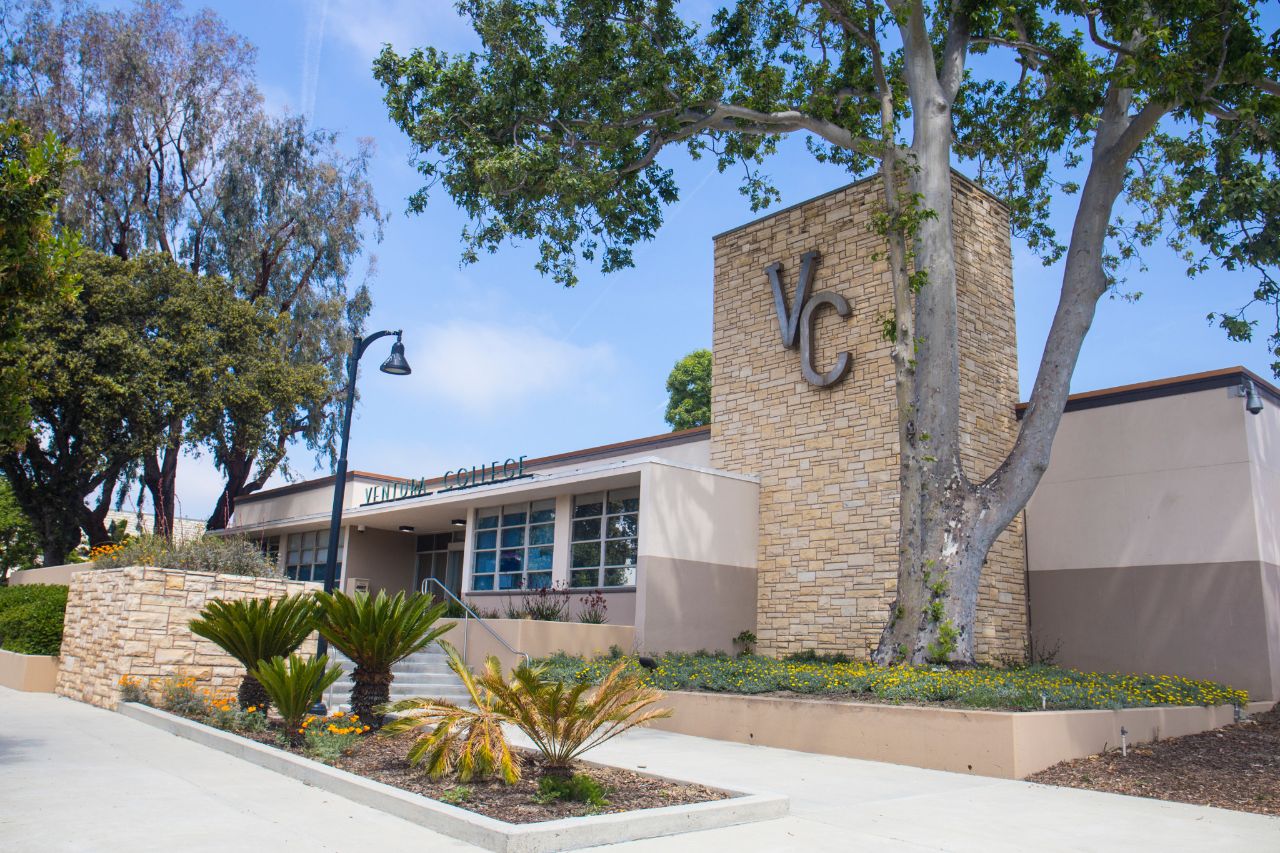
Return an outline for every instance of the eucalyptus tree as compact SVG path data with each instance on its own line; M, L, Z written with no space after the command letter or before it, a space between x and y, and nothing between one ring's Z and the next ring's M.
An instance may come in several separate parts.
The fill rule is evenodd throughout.
M462 238L468 261L510 239L534 240L541 249L537 268L562 284L574 284L577 259L597 261L606 272L631 264L631 246L653 237L680 188L660 159L672 147L747 168L743 191L758 208L778 195L759 167L785 134L803 134L815 159L879 178L885 199L878 219L893 287L893 314L884 325L895 373L900 461L898 594L874 657L877 661L972 660L979 577L991 543L1025 505L1045 469L1080 349L1100 298L1123 287L1118 273L1147 246L1165 238L1187 257L1192 273L1216 264L1255 270L1260 280L1249 301L1276 307L1274 221L1280 205L1276 158L1280 49L1253 4L1236 0L1071 0L992 3L909 0L737 0L715 10L706 26L694 24L670 0L462 0L481 47L456 56L428 46L403 56L387 47L374 64L392 118L409 137L426 184L409 201L419 211L438 186L472 218ZM952 167L959 162L1010 205L1013 230L1048 261L1064 259L1058 305L1015 445L995 471L973 482L961 468ZM1215 316L1232 337L1250 337L1256 322L1245 306ZM1049 214L1069 205L1070 231L1059 239Z
M324 456L340 409L335 400L350 332L359 329L370 305L365 287L348 292L345 281L372 228L375 238L382 219L367 178L369 143L358 142L353 157L340 153L334 134L306 129L301 119L268 117L252 76L256 50L208 10L185 14L178 0L140 0L124 10L98 10L76 0L0 0L0 32L6 49L0 76L0 105L42 131L48 129L83 153L83 162L67 176L62 222L83 232L91 248L127 259L142 251L161 251L196 272L233 279L243 299L283 316L275 355L291 366L283 372L260 361L241 366L244 374L262 367L270 374L240 385L275 386L266 398L201 399L214 411L184 412L178 406L155 446L140 456L139 478L152 497L157 531L171 531L177 462L184 448L208 447L227 480L209 527L224 527L237 496L254 491L285 461L287 446L295 439ZM333 380L319 385L312 381L316 362L326 367ZM197 423L213 428L211 432L194 432Z

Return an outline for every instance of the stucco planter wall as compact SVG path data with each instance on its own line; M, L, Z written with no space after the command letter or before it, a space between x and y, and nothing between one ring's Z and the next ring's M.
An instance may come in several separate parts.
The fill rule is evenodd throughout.
M572 622L555 622L520 619L485 619L485 623L514 649L524 652L535 658L548 656L558 651L588 659L608 653L611 646L617 645L627 653L633 650L636 629L632 626L605 624L601 625ZM473 668L480 666L488 655L496 655L508 669L521 659L507 650L475 620L467 620L465 627L463 619L446 619L456 626L442 638L461 651L465 649L464 660Z
M8 581L10 585L38 584L61 585L68 585L74 574L95 569L93 561L84 563L66 564L27 569L10 573Z
M282 580L142 567L126 567L75 572L70 583L56 693L105 708L114 708L118 702L120 678L127 675L147 680L172 676L194 676L205 685L221 691L235 691L243 674L243 667L214 644L191 633L187 625L209 599L280 597L316 587L312 584ZM314 638L303 645L302 653L314 653Z
M1194 733L1232 724L1235 710L1230 706L1133 708L1120 710L1017 712L968 710L690 692L667 692L660 703L676 712L671 718L653 722L653 728L710 738L987 776L1020 779L1065 760L1088 756L1121 745L1121 727L1125 727L1129 745Z
M54 656L21 654L0 649L0 686L28 692L54 692L58 670L58 657Z

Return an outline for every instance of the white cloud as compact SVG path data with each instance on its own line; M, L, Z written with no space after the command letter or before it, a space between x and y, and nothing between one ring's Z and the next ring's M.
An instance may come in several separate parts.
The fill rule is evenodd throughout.
M559 340L532 326L502 326L484 322L457 320L441 326L432 326L413 336L414 345L411 359L416 390L432 399L447 401L475 413L493 412L500 405L506 406L542 395L562 396L589 391L613 371L615 360L612 348L606 344L580 345Z
M354 49L366 64L379 54L384 44L391 44L402 53L428 44L452 51L475 39L468 24L456 14L452 0L382 0L376 3L365 0L328 0L327 9L329 22L325 30Z

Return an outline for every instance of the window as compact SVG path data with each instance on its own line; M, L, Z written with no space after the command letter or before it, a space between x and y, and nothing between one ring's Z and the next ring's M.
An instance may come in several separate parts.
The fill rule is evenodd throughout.
M328 529L288 535L287 542L285 573L286 577L293 580L323 582L327 561ZM341 544L346 535L344 529L339 539L339 556L341 552ZM339 559L336 570L337 576L341 576L342 564Z
M637 554L639 487L575 496L573 506L570 587L617 587L634 585Z
M474 534L473 591L531 589L550 588L554 542L555 500L551 499L531 503L492 507L478 511Z
M263 557L268 561L274 565L278 565L279 561L280 543L280 537L276 536L262 538L258 543L259 549Z

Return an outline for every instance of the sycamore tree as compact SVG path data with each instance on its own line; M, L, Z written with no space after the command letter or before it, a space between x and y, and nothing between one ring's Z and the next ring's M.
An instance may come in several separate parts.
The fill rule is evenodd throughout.
M713 356L710 350L703 348L692 351L677 361L667 379L666 386L669 397L665 415L666 422L676 431L707 425L711 422L711 387Z
M78 0L0 0L0 107L42 133L51 132L82 153L78 167L67 172L60 222L83 233L89 248L127 260L147 251L164 253L193 272L233 280L241 299L278 316L275 361L288 364L283 371L267 359L240 364L236 394L224 400L205 399L215 411L184 419L178 404L154 446L142 452L132 470L152 499L156 531L172 530L177 464L183 449L207 449L226 479L208 526L225 527L237 497L254 491L286 463L292 442L331 457L350 335L361 327L370 305L367 288L346 283L369 238L379 238L382 218L367 177L372 144L362 140L345 153L333 133L307 127L302 117L268 115L253 77L255 49L210 10L186 12L178 0L138 0L123 8L99 9ZM314 382L314 365L324 367L323 382Z
M743 190L758 208L778 195L758 168L786 134L803 134L814 158L880 180L884 199L878 220L893 285L893 316L884 324L895 369L901 490L897 598L874 656L877 661L971 660L981 564L993 542L1029 499L1047 464L1077 358L1100 298L1123 287L1119 274L1157 240L1170 241L1194 273L1215 265L1256 271L1258 286L1217 318L1234 338L1253 335L1253 306L1275 309L1280 189L1276 166L1280 49L1251 3L1216 0L941 2L893 0L737 0L717 9L702 26L665 0L461 0L479 38L479 51L453 55L428 46L402 57L387 47L374 65L392 118L412 140L426 185L410 200L416 210L441 189L472 218L463 236L467 260L517 238L540 246L539 269L563 284L574 284L577 261L597 261L605 272L631 264L631 246L653 237L680 189L661 157L673 147L747 169ZM1004 461L982 481L972 481L961 467L955 258L951 168L959 164L1010 205L1014 232L1049 261L1063 260L1060 299L1016 442ZM1049 215L1065 205L1072 227L1059 236Z

